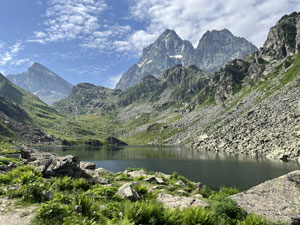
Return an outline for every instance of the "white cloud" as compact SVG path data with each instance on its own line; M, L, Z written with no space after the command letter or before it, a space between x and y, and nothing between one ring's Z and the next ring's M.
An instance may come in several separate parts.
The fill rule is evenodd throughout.
M207 30L220 29L226 28L232 31L234 35L244 37L252 42L260 48L266 39L269 30L283 15L300 10L300 4L298 0L280 0L275 2L272 0L266 0L262 1L256 0L246 0L242 1L238 0L214 0L216 1L207 0L132 0L131 13L134 18L148 24L145 30L138 30L131 35L125 40L119 41L115 43L120 51L132 51L141 52L142 48L148 45L156 39L160 33L164 31L166 28L173 29L184 39L190 40L196 46L201 37Z
M124 73L119 73L121 74L118 74L114 76L109 77L109 88L115 88L116 84L118 83L121 78L123 74Z
M33 63L32 60L28 59L30 58L25 58L23 59L17 59L10 62L11 65L19 66L25 64L31 65Z
M10 47L6 48L5 49L5 45L3 45L2 50L4 49L4 52L1 52L0 50L0 66L4 66L5 65L9 62L12 62L17 55L19 51L23 48L23 46L21 42L16 42L15 44Z
M32 42L44 43L48 42L54 42L70 40L77 38L79 39L83 36L95 32L100 26L98 18L101 13L107 8L107 4L102 0L50 0L50 6L47 10L45 16L47 19L44 23L45 29L38 31L34 31L34 37L27 41Z

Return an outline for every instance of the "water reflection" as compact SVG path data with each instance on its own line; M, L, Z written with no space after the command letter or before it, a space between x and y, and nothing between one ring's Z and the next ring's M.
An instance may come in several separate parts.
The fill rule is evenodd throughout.
M199 152L188 148L180 147L150 146L106 147L92 147L51 147L43 148L44 150L54 152L60 155L66 155L71 154L77 156L83 161L90 161L96 163L97 167L102 167L111 171L116 172L124 170L129 167L142 168L154 171L160 171L166 173L171 173L175 171L185 176L194 181L199 181L214 188L218 188L221 186L234 186L244 190L272 178L277 177L293 170L300 169L300 165L296 163L287 163L260 158L253 159L242 155L229 155L220 153L208 152Z

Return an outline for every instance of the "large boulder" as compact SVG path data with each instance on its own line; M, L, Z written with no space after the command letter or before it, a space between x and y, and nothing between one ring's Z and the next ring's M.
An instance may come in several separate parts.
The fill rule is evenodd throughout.
M32 165L36 167L43 175L43 176L47 178L55 176L55 177L64 176L69 176L75 178L81 177L87 174L80 167L80 163L79 158L71 155L61 157L53 153L43 152L36 150L30 149L25 147L21 149L21 160L26 164Z
M205 207L209 205L209 204L199 199L190 197L176 196L168 194L159 194L157 198L158 200L166 206L168 207L175 208L183 209L187 207L192 207L190 206L199 207L197 206Z
M286 175L267 181L252 188L244 192L239 193L230 197L237 202L239 206L243 208L246 212L251 213L257 214L272 220L285 222L295 224L300 224L300 170L297 170Z

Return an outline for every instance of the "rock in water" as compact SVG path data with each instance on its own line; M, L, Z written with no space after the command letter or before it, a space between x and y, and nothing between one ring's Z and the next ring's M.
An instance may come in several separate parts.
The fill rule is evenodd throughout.
M271 220L278 221L286 222L294 224L300 224L295 222L300 218L300 170L289 173L289 174L267 181L252 188L246 191L232 196L231 198L237 202L239 206L243 208L247 213L252 213L260 215L267 218Z

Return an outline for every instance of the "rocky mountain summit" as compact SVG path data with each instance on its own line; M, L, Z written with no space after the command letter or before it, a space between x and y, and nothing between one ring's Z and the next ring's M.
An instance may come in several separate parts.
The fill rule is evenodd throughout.
M148 75L152 75L157 77L160 76L163 71L178 64L185 66L194 65L206 72L213 72L218 70L229 61L236 58L241 58L257 50L256 47L245 39L234 36L229 30L209 31L203 35L196 49L193 46L189 41L183 40L177 35L175 31L167 29L164 33L163 32L154 43L144 49L139 63L134 65L126 72L125 72L115 88L123 90L136 85L141 82L144 77Z
M15 75L8 75L7 78L16 85L38 96L42 100L49 105L51 105L55 102L59 100L67 97L71 91L73 85L68 82L44 66L38 63L34 63L27 71L21 74Z

